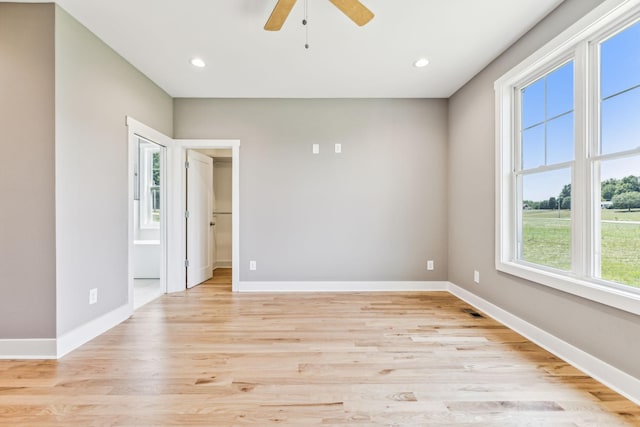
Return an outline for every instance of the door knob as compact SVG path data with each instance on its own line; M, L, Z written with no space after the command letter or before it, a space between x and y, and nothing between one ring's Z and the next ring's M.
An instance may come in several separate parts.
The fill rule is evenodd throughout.
M215 223L214 222L210 222L210 226L215 226Z

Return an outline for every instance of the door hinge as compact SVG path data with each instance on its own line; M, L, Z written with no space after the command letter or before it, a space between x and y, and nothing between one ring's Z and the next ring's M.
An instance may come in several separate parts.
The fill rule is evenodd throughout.
M185 268L188 268L189 266L189 260L187 260L189 259L185 260Z
M187 211L189 210L185 211L185 218L188 219L189 217L189 211Z
M189 169L190 165L189 161L185 161L185 169Z

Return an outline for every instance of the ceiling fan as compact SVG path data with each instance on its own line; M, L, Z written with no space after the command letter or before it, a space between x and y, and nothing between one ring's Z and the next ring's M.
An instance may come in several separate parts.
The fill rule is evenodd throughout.
M359 26L367 24L375 15L358 0L329 0L348 17ZM282 27L297 0L278 0L278 1L269 19L265 25L264 29L268 31L279 31Z

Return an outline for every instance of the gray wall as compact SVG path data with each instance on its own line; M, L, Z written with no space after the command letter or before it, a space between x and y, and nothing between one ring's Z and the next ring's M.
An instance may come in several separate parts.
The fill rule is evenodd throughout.
M232 138L241 140L240 171L241 204L240 225L240 278L245 281L382 281L443 280L447 279L447 100L422 100L330 99L322 100L266 99L176 99L174 103L174 129L176 138ZM426 259L435 259L436 271L426 272ZM258 271L248 271L249 260L257 260ZM334 143L342 143L343 153L338 155L333 152ZM320 154L312 155L312 143L320 143Z
M164 92L60 8L56 8L56 197L58 336L127 303L127 229L129 201L127 197L127 130L124 116L130 116L170 136L172 132L172 99ZM98 287L98 303L90 306L88 302L89 288Z
M54 6L50 4L27 5L23 4L0 3L0 150L0 192L2 199L0 211L0 339L23 338L54 338L56 330L55 281L54 136Z
M634 355L640 354L640 317L623 312L508 275L496 272L494 265L494 205L495 201L494 188L494 99L493 82L503 74L599 4L598 0L567 0L549 16L460 90L450 99L449 122L449 192L454 196L449 199L449 280L564 340L638 378L640 377L640 365ZM479 269L482 282L477 286L473 281L473 269Z

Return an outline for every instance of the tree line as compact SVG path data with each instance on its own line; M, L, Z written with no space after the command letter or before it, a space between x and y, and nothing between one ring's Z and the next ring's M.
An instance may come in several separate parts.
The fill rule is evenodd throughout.
M625 209L630 210L634 208L640 208L640 177L631 175L620 179L611 178L601 183L601 196L604 207L615 209ZM549 199L540 201L533 201L527 200L522 203L525 209L571 209L571 184L565 184L558 197L550 197Z

